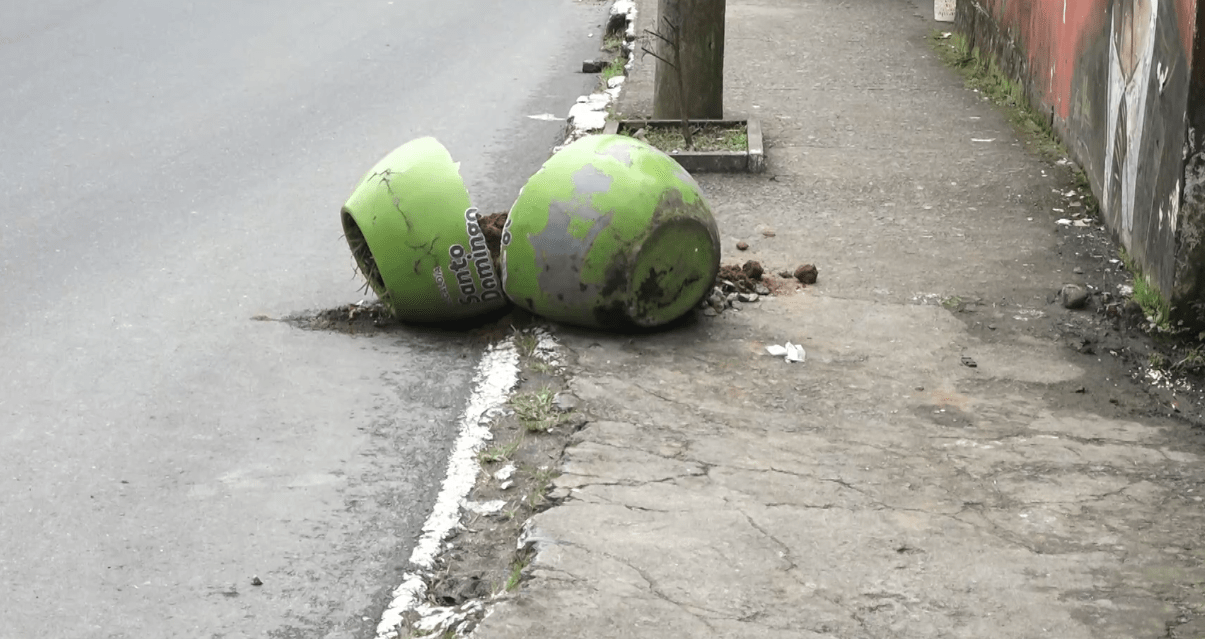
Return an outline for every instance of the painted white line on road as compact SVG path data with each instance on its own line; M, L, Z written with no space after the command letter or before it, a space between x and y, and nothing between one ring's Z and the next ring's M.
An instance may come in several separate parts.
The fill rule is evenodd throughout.
M460 431L449 457L446 478L438 495L432 512L423 527L423 533L410 558L410 564L420 570L430 570L446 536L459 525L461 507L466 497L475 484L478 472L476 454L484 442L491 438L489 412L505 402L518 380L518 355L512 342L510 338L490 347L484 354L475 371L472 394L460 422ZM403 575L403 581L393 592L393 599L382 615L377 630L377 639L389 639L397 637L403 614L415 608L425 596L426 586L420 572L408 572Z

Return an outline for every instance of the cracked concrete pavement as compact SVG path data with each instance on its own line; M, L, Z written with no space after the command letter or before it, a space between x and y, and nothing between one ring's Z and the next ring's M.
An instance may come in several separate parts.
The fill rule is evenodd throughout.
M1109 353L1078 353L1059 343L1057 328L1084 316L1053 303L1053 292L1074 277L1071 238L1053 224L1051 198L1071 176L1029 154L1003 116L966 89L930 51L931 7L903 0L728 0L726 109L730 117L757 115L766 124L769 170L764 176L698 176L718 218L727 261L758 259L771 271L810 261L820 266L820 284L658 334L632 337L560 329L559 336L576 358L573 387L593 421L576 435L554 489L559 504L529 521L527 539L538 551L519 590L500 599L472 636L493 639L528 637L1046 637L1075 638L1205 637L1204 438L1200 429L1166 417ZM620 114L648 113L652 59L636 63L620 102ZM788 364L763 349L789 340L807 348L806 363ZM656 1L640 2L641 29L654 18Z

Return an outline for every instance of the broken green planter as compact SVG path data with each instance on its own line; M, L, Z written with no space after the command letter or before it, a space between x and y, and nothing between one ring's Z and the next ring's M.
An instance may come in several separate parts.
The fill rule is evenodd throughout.
M503 289L513 302L549 319L583 326L605 328L653 327L672 322L698 305L714 283L721 257L716 223L696 181L676 162L664 153L634 138L616 135L585 136L553 155L522 189L508 216L501 254Z
M436 139L428 137L410 141L384 157L364 176L343 207L341 217L344 232L358 267L380 299L402 320L428 322L461 319L500 308L507 303L463 181L447 150Z

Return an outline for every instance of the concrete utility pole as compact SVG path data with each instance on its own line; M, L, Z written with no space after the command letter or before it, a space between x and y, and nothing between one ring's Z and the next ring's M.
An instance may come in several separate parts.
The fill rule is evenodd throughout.
M654 117L658 119L722 119L724 36L726 0L659 0L658 49L654 93Z

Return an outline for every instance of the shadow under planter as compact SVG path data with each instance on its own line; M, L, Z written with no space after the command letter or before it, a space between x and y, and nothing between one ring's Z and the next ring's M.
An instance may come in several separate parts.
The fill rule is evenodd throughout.
M754 119L742 120L691 120L692 127L697 127L744 131L746 142L743 150L699 150L687 151L662 149L689 172L762 172L765 168L765 156L760 122ZM607 122L603 132L609 134L633 135L642 129L647 132L662 129L668 132L679 130L682 122L675 120L615 120Z

